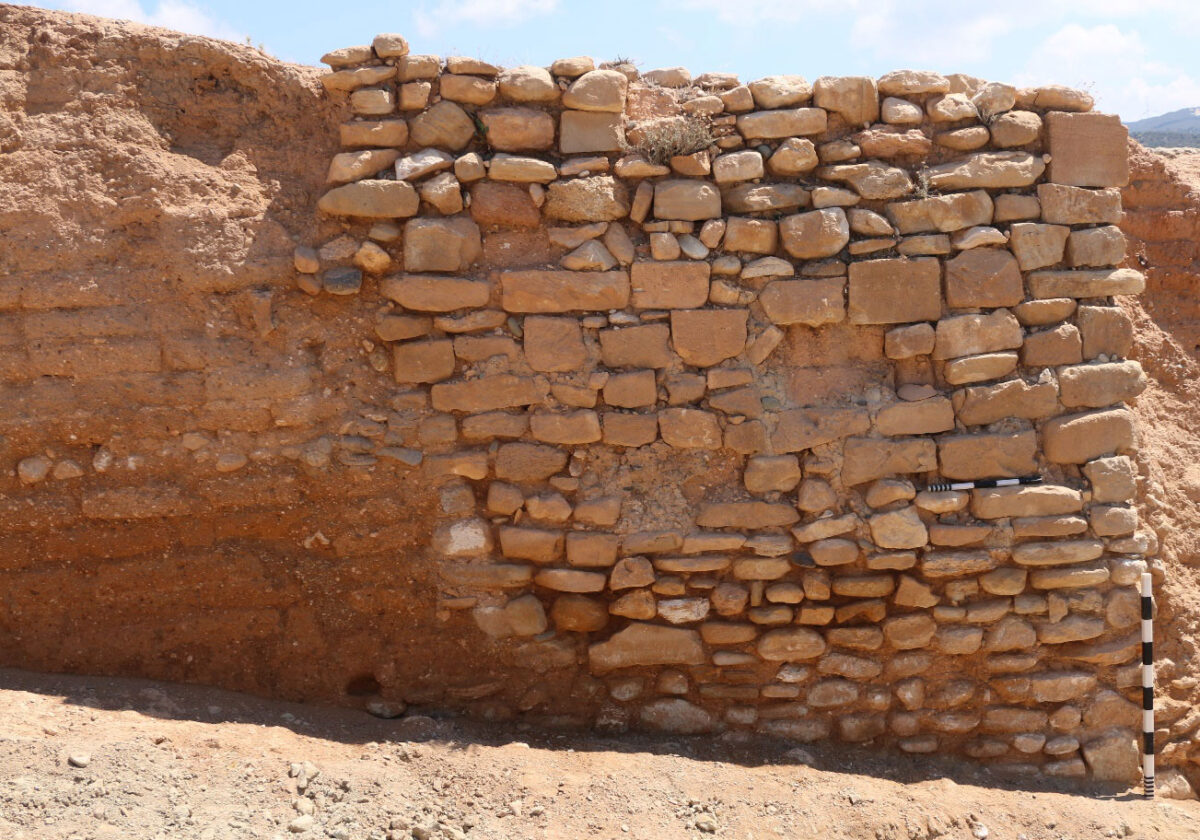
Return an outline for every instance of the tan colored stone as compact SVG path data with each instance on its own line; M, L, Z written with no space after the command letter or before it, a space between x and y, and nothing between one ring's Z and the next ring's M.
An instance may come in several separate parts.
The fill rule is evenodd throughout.
M659 412L658 420L661 437L668 445L679 448L719 449L722 442L721 430L716 415L699 409L677 408L670 408Z
M607 641L591 645L588 650L590 669L596 673L605 673L622 668L669 665L701 665L707 661L699 633L695 630L634 623L616 633Z
M342 124L339 129L341 145L347 147L403 147L408 141L408 125L402 118L379 121L359 121Z
M738 116L736 124L738 130L746 140L766 139L778 139L818 134L824 132L827 126L827 113L821 108L796 108L798 109L759 111Z
M772 174L787 177L799 175L813 170L818 165L818 158L815 147L810 140L799 138L788 138L781 143L771 155L767 162L767 168Z
M1013 221L1034 220L1040 218L1041 209L1039 200L1034 196L1017 194L1003 194L996 197L994 201L995 206L994 221L998 223Z
M394 377L398 383L433 383L453 377L455 366L453 342L446 340L433 340L435 341L407 342L394 346Z
M882 434L892 436L930 434L953 430L954 426L955 412L950 400L940 396L914 402L904 402L896 403L880 410L875 416L875 428Z
M883 631L886 639L896 650L906 650L927 647L937 630L937 625L933 618L926 614L918 613L889 618L883 622Z
M845 213L841 208L830 208L785 217L780 223L779 228L784 249L793 257L800 259L818 259L835 255L848 243L850 235L849 223Z
M743 310L709 309L679 309L671 311L671 330L673 347L685 363L701 367L708 367L740 353L745 346L747 335L747 312Z
M438 219L412 219L405 225L404 242L404 265L408 272L438 271L455 272L465 269L482 255L482 243L479 228L473 220L468 218Z
M488 145L500 152L513 152L549 149L553 147L556 126L552 117L544 111L530 108L496 108L480 111L480 118L487 130Z
M1007 616L987 629L984 644L984 649L990 652L1021 651L1026 650L1034 646L1037 640L1037 634L1033 627L1027 620L1014 616Z
M642 589L633 591L621 596L610 604L609 610L611 614L636 620L646 620L655 618L657 611L655 598L649 590Z
M1125 456L1119 456L1093 460L1082 468L1092 487L1092 501L1103 503L1126 502L1134 498L1136 490L1136 469L1131 459Z
M1018 223L1011 226L1010 247L1016 256L1022 270L1028 271L1054 265L1062 261L1065 247L1071 228L1064 226L1029 223Z
M541 217L537 207L533 203L527 190L514 184L499 183L487 181L475 185L470 189L471 201L470 212L473 219L480 225L498 225L506 227L535 228L541 223Z
M1018 305L1013 308L1014 313L1023 326L1044 326L1059 323L1070 317L1076 310L1078 301L1068 298L1051 299L1028 301Z
M726 184L757 179L762 177L764 173L764 162L761 154L755 150L743 150L720 155L713 160L711 165L713 180L718 184Z
M991 434L942 436L938 441L939 462L943 476L950 479L965 480L1026 476L1037 472L1037 433L1032 430L1017 432L1003 432Z
M788 492L795 488L801 477L799 461L795 455L782 455L778 456L757 456L749 459L744 473L744 483L748 491L753 493Z
M1101 408L1112 404L1131 401L1147 387L1147 379L1140 364L1134 360L1116 363L1076 365L1059 369L1059 379L1062 404L1069 408L1087 407Z
M1053 112L1046 115L1047 145L1051 160L1048 172L1048 181L1079 187L1123 187L1129 182L1128 151L1128 132L1118 116L1094 113L1071 113Z
M765 254L771 254L775 252L778 240L777 224L771 220L732 216L727 221L723 247L726 252L743 252Z
M466 307L478 307L487 305L491 295L490 283L465 278L415 275L401 275L386 278L381 285L381 294L407 309L422 312L449 312Z
M767 662L795 662L815 659L825 652L826 644L821 634L808 628L793 627L770 630L759 639L756 650L759 656Z
M489 104L496 97L497 87L494 81L473 76L448 74L441 78L439 91L443 99L478 106Z
M758 108L769 109L785 108L807 102L813 97L813 85L801 76L795 75L779 75L767 77L747 84Z
M1134 435L1132 414L1127 409L1114 409L1088 412L1055 418L1043 426L1043 442L1044 454L1050 462L1066 464L1081 464L1094 459L1133 449Z
M654 214L657 219L693 221L721 217L721 194L713 185L704 181L703 180L669 180L658 182L654 187Z
M791 409L780 412L775 431L772 437L772 445L776 453L796 452L833 442L849 435L861 434L870 428L870 417L866 411L851 408L824 407Z
M690 261L642 261L633 263L631 267L632 301L636 309L689 309L704 306L709 296L709 278L710 268L707 263Z
M935 332L932 326L928 324L917 324L910 326L899 327L889 330L885 335L885 356L890 359L905 359L932 353L935 342Z
M1122 208L1120 190L1113 188L1095 190L1050 183L1039 184L1037 190L1043 218L1047 223L1068 225L1077 224L1118 224L1122 218Z
M986 126L974 125L952 130L940 132L936 136L936 141L938 145L958 151L972 151L986 146L990 139L990 133Z
M1078 329L1074 324L1061 324L1055 328L1027 334L1021 352L1022 363L1030 367L1067 365L1082 362L1082 345Z
M980 248L963 252L953 259L946 262L945 292L947 305L956 308L976 308L1009 307L1021 303L1024 298L1024 287L1022 275L1016 259L1006 250L991 248Z
M536 158L499 153L493 157L487 173L492 180L522 183L549 183L557 178L557 170L553 164Z
M831 166L826 166L817 170L818 177L828 180L849 183L862 198L869 200L889 200L898 198L913 192L914 186L911 178L905 170L882 163L876 160L871 160L863 163Z
M642 447L654 442L658 436L658 421L655 415L626 414L607 411L603 416L603 434L605 443L616 446L629 447Z
M1040 299L1070 297L1076 298L1105 297L1113 295L1140 294L1145 288L1145 278L1140 271L1125 268L1112 270L1074 271L1037 271L1030 274L1028 280L1030 291L1033 297Z
M814 104L818 107L839 114L851 126L869 125L879 119L880 109L878 91L876 81L870 77L820 77L813 85Z
M930 439L888 440L852 437L846 440L844 448L844 462L842 470L842 481L847 487L889 476L929 472L937 469L936 446Z
M419 208L419 197L412 185L402 181L372 180L363 180L332 189L323 195L318 203L318 209L329 215L371 218L406 218L415 215Z
M924 524L920 518L915 507L910 506L899 510L873 515L868 521L873 541L882 548L897 549L923 548L928 540L928 533Z
M1026 187L1035 183L1047 167L1040 157L1024 152L1004 152L983 152L970 155L959 161L933 166L928 169L928 179L931 187L942 190L998 189L1016 187Z
M563 552L563 532L510 526L501 526L499 533L501 550L506 558L526 560L541 564L551 563L559 559Z
M603 389L605 403L611 406L625 408L634 408L652 406L657 402L657 386L654 373L651 369L622 374L616 374L610 377Z
M585 56L557 59L551 66L550 71L553 75L569 78L576 78L594 69L595 65L592 58Z
M1041 566L1075 564L1097 559L1104 553L1104 544L1098 540L1080 540L1022 543L1012 549L1014 563L1024 566Z
M885 74L878 79L878 88L880 93L889 96L907 96L916 94L943 93L950 91L950 82L946 77L932 71L910 70L896 70Z
M887 158L902 156L924 156L932 151L932 142L924 132L918 129L907 129L896 126L878 126L867 130L858 132L851 137L865 156Z
M608 112L619 113L624 111L628 85L628 80L625 75L615 70L602 69L587 72L579 76L568 88L563 95L563 107L585 111Z
M987 488L972 490L971 510L974 516L983 519L1040 516L1075 513L1082 510L1083 500L1079 491L1066 487L1044 486Z
M725 212L730 214L772 212L782 212L809 206L811 202L809 191L799 184L780 183L776 184L760 184L744 183L725 188L722 193L722 201Z
M458 104L448 101L441 101L410 120L410 134L412 142L421 147L442 148L458 151L464 148L475 135L475 126L469 115Z
M582 272L542 270L500 272L503 307L506 311L518 313L554 313L619 309L628 305L630 291L628 274L624 271L598 272Z
M1040 135L1042 127L1042 118L1034 112L1018 110L999 115L989 125L992 141L999 148L1008 148L1022 146L1036 142Z
M789 526L799 520L799 515L792 506L784 504L775 504L756 502L711 503L702 505L696 521L701 528L734 528L744 530Z
M991 224L994 211L994 202L990 195L981 189L971 192L925 198L911 201L889 204L885 211L900 233L905 234L938 231L947 233L974 226Z
M1018 348L1023 344L1024 336L1020 324L1008 309L998 309L986 314L969 314L944 318L937 323L933 359L942 360Z
M559 91L548 71L540 67L526 65L503 70L498 79L500 96L515 102L554 103L559 99Z
M578 445L596 442L602 437L598 415L593 411L584 409L565 413L533 413L530 418L531 433L536 440L553 444Z
M562 112L560 120L560 134L559 147L562 155L597 152L618 152L623 150L625 143L624 123L620 114L572 110Z
M431 392L433 407L439 411L459 411L472 413L540 403L548 394L548 385L540 379L501 374L464 382L444 383L433 386Z
M1126 243L1124 235L1118 227L1110 225L1103 227L1073 231L1067 243L1067 263L1073 267L1100 267L1117 265L1124 260L1126 252Z
M1000 352L960 358L948 361L943 369L943 376L950 385L961 385L990 380L1006 376L1016 369L1018 361L1017 352Z
M849 320L855 324L903 323L917 321L935 320L941 316L941 267L938 261L932 258L912 259L882 259L853 262L849 269Z
M759 301L766 315L773 323L781 325L801 324L816 326L843 321L845 317L845 278L836 277L810 280L779 280L768 283L759 295Z
M607 367L663 368L670 366L675 358L668 345L670 333L669 327L664 324L653 324L626 328L602 330L599 334L602 360Z
M399 152L394 149L370 149L361 151L337 154L331 161L326 179L328 183L345 183L371 177L390 167L399 158Z
M594 176L550 183L544 210L548 218L571 222L597 222L618 220L629 214L630 208L627 190L620 182L609 176Z
M392 114L396 107L395 97L392 91L388 89L372 88L362 88L353 91L350 96L350 103L352 111L357 115L366 116L386 116Z
M448 172L443 172L421 183L418 188L422 200L433 207L443 215L455 215L463 210L464 204L460 184L456 177Z

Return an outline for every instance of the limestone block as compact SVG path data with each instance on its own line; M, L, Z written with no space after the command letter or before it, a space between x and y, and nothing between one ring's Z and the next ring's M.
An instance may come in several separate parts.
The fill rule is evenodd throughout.
M849 223L845 213L841 208L829 208L785 217L780 223L779 229L784 249L793 257L800 259L817 259L835 255L848 243L850 235Z
M896 650L906 650L927 647L937 630L937 624L931 616L921 613L891 617L883 622L883 631L886 639Z
M1082 469L1091 484L1093 501L1102 503L1127 502L1133 499L1136 491L1136 469L1132 460L1126 456L1103 458L1088 462Z
M932 258L902 259L891 258L853 262L849 269L849 318L852 323L862 324L881 323L885 324L935 320L941 316L941 267L938 260Z
M342 124L339 129L341 145L345 147L403 147L407 142L409 133L407 123L403 118L378 121L359 121Z
M1070 234L1070 228L1065 226L1030 223L1018 223L1011 226L1010 245L1023 271L1028 271L1054 265L1062 261L1067 240Z
M642 261L633 263L631 267L632 303L636 309L692 309L704 306L708 299L710 266L707 262L684 261Z
M876 160L871 160L863 163L829 166L823 167L817 170L818 177L828 180L848 183L864 200L889 200L899 198L912 192L914 188L912 180L906 170L888 165Z
M1123 187L1129 182L1128 151L1128 131L1118 116L1093 113L1069 113L1053 112L1046 115L1047 144L1051 159L1048 174L1049 182L1079 187Z
M932 71L914 70L897 70L884 74L878 81L878 88L881 93L887 96L907 96L916 94L943 93L950 91L950 82L946 77Z
M958 122L977 119L980 115L976 106L965 93L949 93L932 97L926 102L926 111L932 123L941 123Z
M1082 747L1083 757L1095 780L1127 783L1138 778L1139 768L1139 752L1136 740L1129 730L1114 730L1109 733L1085 742Z
M1021 350L1022 363L1031 367L1067 365L1082 362L1082 344L1078 328L1072 324L1062 324L1052 329L1027 334Z
M625 447L641 447L654 442L658 436L658 421L655 415L626 414L607 411L603 416L603 439L606 444Z
M923 548L928 541L928 533L914 506L871 516L868 521L873 541L882 548L899 549Z
M524 65L503 70L498 79L500 96L515 102L526 102L547 104L557 102L560 93L550 73L545 69L540 67Z
M809 191L799 184L780 183L776 184L759 184L746 183L725 187L722 192L722 201L725 212L732 214L742 213L783 212L809 206L812 202Z
M768 139L768 140L819 134L825 131L827 126L827 112L820 108L796 108L798 109L759 111L738 116L736 122L737 129L746 140Z
M598 272L581 272L546 270L500 272L503 308L508 312L521 313L552 313L620 309L628 305L630 292L629 275L624 271Z
M815 146L810 140L799 138L789 138L780 143L767 161L767 169L774 175L788 177L799 175L813 170L819 162Z
M761 154L754 150L744 150L720 155L713 160L711 165L713 180L720 184L725 184L751 180L763 177L764 173L764 162Z
M982 152L969 155L961 160L929 167L928 178L931 187L942 190L998 189L1029 186L1035 183L1047 167L1040 157L1024 152Z
M588 650L590 670L595 673L605 673L622 668L667 665L701 665L705 663L706 657L699 633L695 630L661 626L635 622L615 634L607 641L591 645Z
M820 77L813 85L814 102L816 106L841 115L847 124L854 126L868 125L875 122L879 117L880 112L879 95L876 81L870 77Z
M475 185L470 189L471 201L470 212L473 219L480 225L496 225L521 228L535 228L541 223L541 217L537 207L533 203L526 189L516 185L486 181Z
M470 116L456 103L449 101L441 101L414 117L410 122L410 136L413 143L421 147L440 148L458 151L464 148L474 136L476 131L475 125Z
M875 428L882 434L892 436L930 434L952 430L954 426L954 410L950 400L940 397L934 397L924 400L896 403L880 410L875 417Z
M463 211L464 204L460 184L454 175L448 172L443 172L421 183L418 188L422 201L432 206L443 215L453 215Z
M513 107L485 109L478 114L487 131L488 145L500 152L513 152L551 149L554 144L556 126L553 117L544 111L528 108Z
M979 225L991 224L994 212L994 201L986 191L976 190L970 192L939 196L889 204L885 209L887 216L902 234L936 231L947 233Z
M569 110L562 112L560 119L560 151L563 155L596 152L618 152L623 150L625 143L625 130L621 114Z
M722 443L721 429L716 415L699 409L671 408L659 412L658 420L660 433L664 441L671 446L679 448L719 449Z
M845 278L835 277L809 280L778 280L767 284L759 294L759 301L766 315L774 323L780 325L803 324L813 327L845 320L845 303L844 298L846 283Z
M1040 203L1036 197L1027 195L1013 194L1001 194L994 199L995 208L994 219L997 223L1013 221L1030 220L1035 220L1040 217L1041 209Z
M1073 231L1067 243L1067 263L1073 267L1097 267L1118 265L1125 259L1126 244L1124 235L1118 227L1110 225L1102 227Z
M570 222L592 222L613 221L627 216L630 211L628 192L623 184L610 176L594 176L550 183L544 210L547 218Z
M439 411L459 411L473 413L540 403L548 394L548 385L543 379L500 374L469 381L437 384L430 390L434 408Z
M367 218L407 218L417 214L420 202L418 194L411 184L401 181L375 180L363 180L329 190L318 202L318 209L326 214L338 216L351 216Z
M497 86L495 81L467 75L454 75L448 74L441 77L439 92L443 99L478 106L485 105L491 102L496 96Z
M1041 516L1076 513L1082 510L1083 500L1079 491L1067 487L1046 485L1040 486L988 488L972 490L971 510L974 516L983 519Z
M1078 298L1105 297L1113 295L1140 294L1145 288L1145 279L1142 273L1132 269L1114 269L1116 270L1036 271L1031 273L1028 278L1030 293L1038 299L1067 297Z
M341 153L334 156L330 164L326 179L328 183L345 183L371 177L390 167L399 158L399 152L394 149L371 149L362 151Z
M910 326L899 327L889 330L885 335L885 356L890 359L906 359L932 353L935 342L935 333L933 327L928 324L917 324Z
M1069 408L1087 407L1100 408L1116 403L1132 401L1147 387L1147 377L1137 361L1125 361L1117 363L1076 365L1059 369L1059 378L1062 404Z
M1044 453L1047 459L1055 463L1082 464L1095 459L1132 449L1134 441L1133 420L1131 412L1124 409L1094 411L1055 418L1043 425Z
M1052 382L1040 382L1031 386L1022 380L1012 380L989 386L968 387L955 392L953 396L954 408L959 420L966 425L988 425L1008 417L1016 417L1026 419L1041 419L1055 414L1058 409L1057 390Z
M693 221L718 218L722 215L721 195L715 186L705 181L697 180L664 180L654 185L653 209L656 218L666 220L678 220Z
M1046 542L1035 542L1023 543L1014 547L1012 551L1014 563L1024 566L1046 566L1082 563L1100 558L1104 551L1104 545L1100 540L1065 540Z
M559 559L563 552L563 535L561 531L509 526L501 526L499 533L501 550L506 558L526 560L541 564L551 563Z
M1024 285L1018 261L1006 250L994 248L979 248L966 251L945 263L945 290L947 306L957 308L978 308L1009 307L1021 303L1024 298Z
M937 469L936 446L932 440L919 438L887 440L851 437L845 441L842 481L848 487L888 476L928 472Z
M1039 115L1031 111L1018 110L999 115L989 125L992 141L999 148L1009 148L1028 145L1037 141L1041 133L1043 123Z
M809 101L813 95L813 86L800 75L778 75L768 77L749 83L748 87L756 105L760 108L768 109L785 108Z
M635 408L655 405L657 398L657 386L654 373L651 369L622 374L616 374L610 377L603 389L605 403L611 406L625 408Z
M537 440L548 443L571 445L580 445L599 441L602 437L598 415L593 411L584 409L565 413L535 413L530 416L530 426L533 437Z
M435 340L433 341L407 342L395 345L393 349L394 359L394 378L399 383L434 383L453 377L455 366L455 360L452 340Z
M600 330L601 357L605 365L611 367L663 368L671 365L675 357L668 345L670 330L666 324L651 324L617 329Z
M987 478L1015 477L1032 474L1037 471L1037 433L1031 429L1026 431L988 434L943 436L938 439L938 452L942 475L951 479L969 480Z
M778 456L756 456L748 459L743 479L746 487L751 493L788 492L797 486L802 475L798 458L793 455L780 455Z
M826 651L826 642L819 632L803 627L792 627L771 630L764 634L757 643L757 653L764 660L770 662L796 662L816 659Z
M986 314L966 314L942 319L937 324L933 359L942 360L1018 348L1023 344L1024 335L1019 323L1008 309L998 309Z
M1038 184L1037 189L1043 220L1049 223L1066 225L1079 224L1118 224L1122 218L1122 207L1120 191L1115 188L1093 190L1052 183Z
M421 275L399 275L386 278L381 285L382 295L407 309L423 312L450 312L461 308L486 306L491 296L491 285L485 281L469 280L464 278Z
M479 227L471 218L435 219L430 218L414 219L406 223L404 237L404 262L406 270L410 272L441 271L448 272L460 272L477 260L482 254L482 243Z

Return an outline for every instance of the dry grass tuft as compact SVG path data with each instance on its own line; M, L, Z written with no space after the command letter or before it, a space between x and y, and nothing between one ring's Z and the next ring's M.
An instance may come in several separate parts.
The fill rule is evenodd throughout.
M637 126L637 142L630 146L630 150L641 154L654 164L666 164L672 156L692 154L707 148L715 142L709 122L705 119L694 116L681 116L661 119Z

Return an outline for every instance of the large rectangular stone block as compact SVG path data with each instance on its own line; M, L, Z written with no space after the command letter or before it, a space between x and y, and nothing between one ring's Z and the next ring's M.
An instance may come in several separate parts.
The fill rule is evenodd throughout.
M622 309L628 304L630 295L629 275L624 271L584 272L549 270L506 271L500 273L503 306L506 311L518 313L554 313Z
M631 267L632 306L639 309L694 309L705 305L709 295L710 265L706 262L685 260L681 261L644 261L634 262Z
M1037 469L1037 435L1032 429L1020 432L973 435L944 436L938 439L939 458L942 475L949 479L964 480L1015 477L1033 474Z
M1045 117L1049 153L1051 157L1048 173L1048 181L1079 187L1123 187L1129 182L1128 151L1128 131L1118 116L1096 113L1078 113L1050 112Z
M854 262L849 266L849 320L857 324L886 324L937 320L942 312L940 261L933 258L905 259L901 257Z
M1054 463L1081 464L1096 458L1128 451L1133 448L1134 440L1133 416L1127 409L1116 409L1082 413L1055 418L1047 422L1043 428L1045 456Z

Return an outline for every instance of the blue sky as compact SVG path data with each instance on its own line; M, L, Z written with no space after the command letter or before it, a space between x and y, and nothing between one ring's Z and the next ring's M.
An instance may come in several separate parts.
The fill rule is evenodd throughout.
M683 64L695 74L707 71L735 72L745 81L772 74L797 73L811 80L822 75L874 75L905 66L966 73L1020 85L1055 81L1092 91L1100 109L1120 114L1128 121L1186 107L1200 107L1200 53L1195 40L1200 27L1199 0L1012 0L955 4L939 0L499 0L358 0L351 5L297 0L288 3L235 0L54 0L29 4L129 19L189 32L261 44L274 56L311 65L328 49L369 42L379 30L406 34L414 52L477 57L504 65L547 65L560 56L589 55L603 61L620 55L634 59L643 70Z

